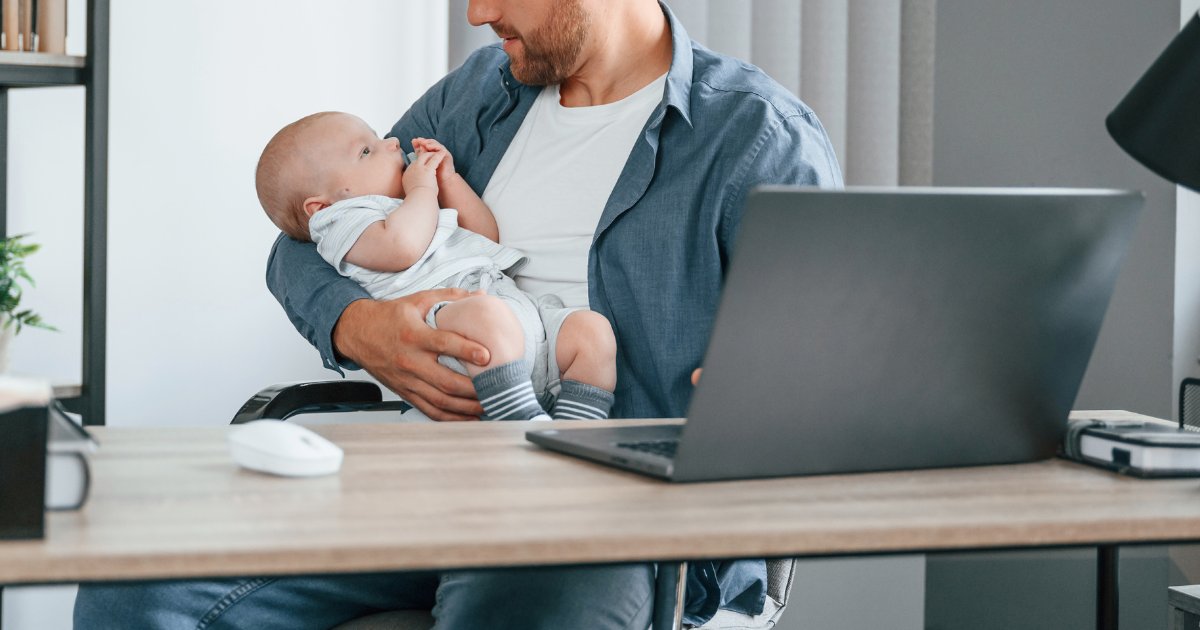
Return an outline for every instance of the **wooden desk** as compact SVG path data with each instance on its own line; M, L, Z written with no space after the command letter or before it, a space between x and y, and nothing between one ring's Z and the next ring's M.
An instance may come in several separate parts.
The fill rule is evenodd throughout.
M347 451L340 475L315 479L282 479L241 470L230 460L224 438L228 428L95 429L103 445L92 461L94 486L83 511L49 514L45 540L0 543L0 585L243 575L325 573L716 558L851 555L1066 546L1098 546L1098 628L1116 628L1116 545L1200 541L1200 479L1142 481L1059 460L1018 465L674 485L544 451L524 441L525 423L412 424L317 426ZM1086 412L1089 417L1138 417L1124 412Z
M346 449L341 475L307 480L277 478L240 470L228 457L223 428L95 429L103 446L93 459L94 484L87 506L79 512L49 514L45 540L0 543L0 584L39 583L260 574L291 574L740 557L819 556L1052 546L1088 546L1121 543L1164 543L1200 540L1200 479L1142 481L1059 460L1017 465L680 485L661 482L544 451L524 441L525 423L330 425L316 429Z

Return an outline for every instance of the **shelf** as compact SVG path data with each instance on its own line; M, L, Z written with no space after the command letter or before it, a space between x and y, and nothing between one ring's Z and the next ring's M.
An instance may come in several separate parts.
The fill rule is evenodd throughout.
M52 388L52 396L69 412L82 415L85 413L84 386L76 384L68 385L54 385Z
M0 51L0 87L38 87L83 85L86 57L38 53Z
M52 394L54 398L58 399L75 398L79 398L82 394L83 389L82 385L76 384L61 384L52 386Z
M82 369L80 386L55 386L55 393L69 410L80 413L86 425L104 425L106 379L105 370L107 286L106 282L108 169L109 16L110 0L87 0L86 56L57 55L0 50L0 237L6 232L8 215L7 203L8 139L4 130L10 126L8 88L60 86L82 86L84 90L84 141L83 276Z

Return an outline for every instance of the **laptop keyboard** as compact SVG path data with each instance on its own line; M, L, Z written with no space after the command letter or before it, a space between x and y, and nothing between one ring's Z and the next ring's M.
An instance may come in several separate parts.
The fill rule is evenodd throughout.
M621 442L615 443L618 447L651 454L673 459L676 453L678 443L678 439L660 439L658 440L649 440L629 442Z

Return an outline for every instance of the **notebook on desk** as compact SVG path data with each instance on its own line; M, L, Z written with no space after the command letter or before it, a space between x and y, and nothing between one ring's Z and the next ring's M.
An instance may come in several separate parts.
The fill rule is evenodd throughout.
M699 382L682 425L530 430L526 439L547 448L674 481L694 481L1025 462L1051 457L1064 436L1068 416L1090 357L1143 201L1139 193L1124 191L1045 189L852 189L840 191L768 187L749 195Z

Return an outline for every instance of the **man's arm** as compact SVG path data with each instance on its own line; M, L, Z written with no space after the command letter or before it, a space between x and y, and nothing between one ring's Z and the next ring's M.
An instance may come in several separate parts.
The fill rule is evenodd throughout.
M750 148L733 167L723 189L718 237L722 260L728 261L744 209L746 197L753 187L766 184L808 186L838 189L844 186L840 167L827 134L813 113L782 118L758 130L755 138L746 145ZM698 367L691 374L691 383L697 385L703 370Z
M423 316L434 303L466 297L468 292L460 289L443 289L418 293L395 300L375 301L355 282L342 276L321 258L312 243L302 243L281 235L276 241L268 262L267 284L299 332L318 348L326 367L333 370L364 368L382 383L434 420L472 420L482 414L470 379L437 363L437 356L443 354L481 365L490 360L486 348L459 335L429 328Z
M437 363L438 355L448 355L482 366L490 360L486 348L457 334L430 328L425 322L425 315L435 303L460 299L469 295L464 289L449 288L419 292L399 299L384 301L362 299L349 304L338 319L331 336L334 345L345 355L364 367L373 376L432 419L442 421L477 420L483 411L477 400L470 379Z
M746 198L752 188L766 184L808 186L837 189L844 187L841 170L826 132L815 115L810 112L806 115L795 115L781 118L759 129L755 138L746 145L750 148L734 166L722 192L719 240L723 258L727 260L739 226Z
M267 263L266 282L270 291L281 305L292 324L319 352L325 367L340 372L342 366L332 340L332 330L343 310L353 302L369 298L369 294L358 284L340 275L320 256L314 244L294 240L281 233L274 243ZM347 363L344 367L358 370L358 365Z

